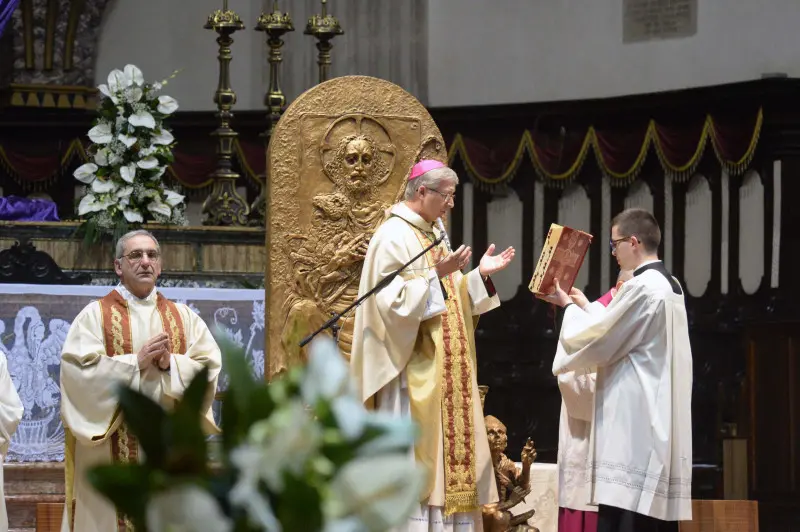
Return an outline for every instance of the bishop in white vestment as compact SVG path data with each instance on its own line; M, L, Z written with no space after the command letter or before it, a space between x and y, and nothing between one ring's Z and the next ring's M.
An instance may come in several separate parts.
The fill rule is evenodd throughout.
M118 241L115 270L122 282L105 297L86 306L73 321L63 348L61 366L62 416L66 431L65 468L66 502L61 532L114 532L131 529L130 522L117 513L112 504L93 489L85 475L88 468L102 463L137 461L140 453L138 443L121 418L116 395L116 385L122 384L144 393L167 408L172 407L198 372L205 366L210 369L205 424L207 432L217 432L211 408L221 363L220 350L203 320L185 305L169 301L154 286L161 269L159 246L154 237L145 231L133 231Z
M415 256L421 255L379 292L365 301L356 312L351 369L365 403L398 416L411 416L418 425L420 435L410 459L426 469L428 481L420 498L420 507L401 530L410 532L455 530L464 531L482 530L480 505L497 501L497 493L477 383L474 335L475 317L500 305L488 276L506 267L515 254L512 247L493 257L491 245L476 269L465 275L459 270L468 264L471 252L465 245L450 253L443 243L420 255L439 236L434 224L452 205L458 179L454 172L438 161L423 160L412 168L405 201L394 206L371 240L365 259L359 293L364 294Z
M618 215L612 223L611 247L622 269L634 269L634 278L624 283L605 310L597 313L588 312L571 301L586 301L584 295L573 288L571 300L559 286L547 300L566 307L559 342L561 347L553 363L553 373L558 376L572 371L597 371L586 480L591 504L599 504L598 531L678 530L676 521L691 519L692 429L691 421L692 361L683 291L679 284L666 270L655 254L660 241L660 231L653 215L640 209L630 209Z
M0 498L2 498L2 506L0 506L0 531L8 530L8 518L5 505L3 471L2 466L8 451L9 445L23 415L24 411L23 406L8 370L8 364L5 354L0 353Z

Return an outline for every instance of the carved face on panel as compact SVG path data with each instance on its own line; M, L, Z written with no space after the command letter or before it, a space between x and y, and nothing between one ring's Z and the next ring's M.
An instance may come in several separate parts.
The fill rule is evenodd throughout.
M374 151L372 146L365 138L357 138L347 143L345 150L344 161L349 174L350 181L359 182L366 181L372 171L372 167L374 156Z
M490 450L493 454L504 452L507 446L507 427L495 417L490 415L485 417L485 422Z

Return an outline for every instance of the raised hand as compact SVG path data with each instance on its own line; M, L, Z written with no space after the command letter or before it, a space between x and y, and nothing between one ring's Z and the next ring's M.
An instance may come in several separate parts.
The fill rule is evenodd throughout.
M450 253L443 259L436 264L436 271L439 278L444 277L454 272L463 268L468 264L472 254L471 248L462 244L458 249Z
M483 277L487 277L507 267L513 259L515 255L515 251L513 247L509 247L501 253L493 256L492 254L495 250L495 244L490 244L487 250L481 259L479 265L479 269L480 273Z

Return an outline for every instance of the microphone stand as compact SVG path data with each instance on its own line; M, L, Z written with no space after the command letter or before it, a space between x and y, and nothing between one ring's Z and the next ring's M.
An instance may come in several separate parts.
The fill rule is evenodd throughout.
M409 266L429 251L443 241L443 233L433 241L433 243L402 266L387 276L378 283L370 290L351 304L340 313L333 313L333 316L315 331L306 337L299 343L299 347L303 347L309 343L316 335L327 329L331 328L335 338L338 342L338 332L340 328L337 322L342 316L346 315L349 311L358 306L365 300L389 285L400 272Z

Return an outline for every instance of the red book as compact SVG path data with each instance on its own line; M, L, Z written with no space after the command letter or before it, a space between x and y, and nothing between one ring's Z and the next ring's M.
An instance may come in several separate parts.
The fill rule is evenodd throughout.
M561 289L568 293L572 287L588 250L593 237L589 233L552 223L528 289L535 294L546 295L551 294L554 289L554 280L558 278Z

